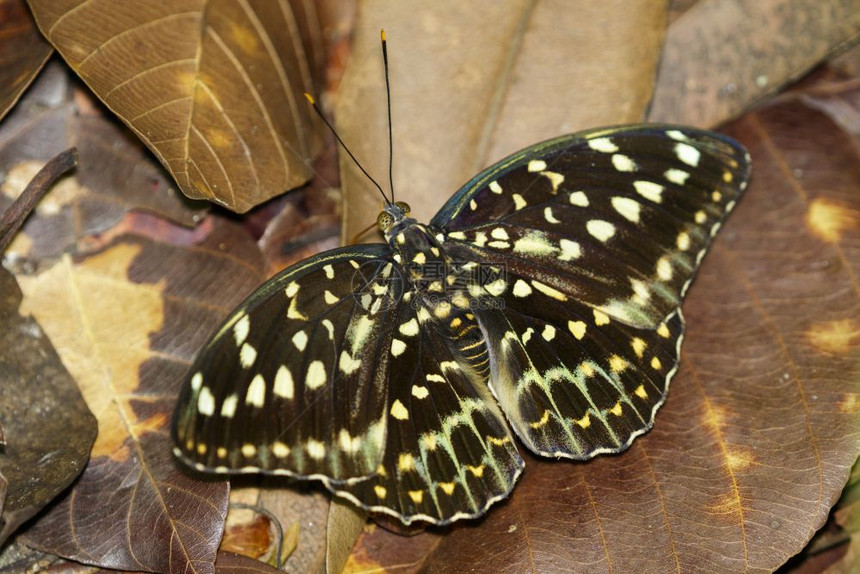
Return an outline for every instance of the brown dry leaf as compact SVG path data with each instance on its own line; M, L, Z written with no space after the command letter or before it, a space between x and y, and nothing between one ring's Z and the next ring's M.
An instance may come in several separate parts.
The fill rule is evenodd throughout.
M217 558L215 565L215 572L218 574L277 574L283 572L272 566L240 554L229 552L219 552Z
M10 249L15 255L35 259L55 256L76 247L76 243L85 237L105 231L116 224L130 209L144 209L188 226L196 224L203 212L201 203L196 205L176 192L169 176L149 155L133 135L110 119L88 110L88 96L75 92L70 84L70 74L56 62L47 67L15 109L0 124L0 171L2 178L0 189L0 210L9 205L46 161L68 147L75 146L79 149L79 165L73 176L61 181L39 204Z
M53 51L37 29L24 0L0 0L0 120L11 109L45 64Z
M77 0L29 0L39 28L93 91L139 136L172 174L188 197L209 199L241 213L310 179L308 163L320 146L319 125L301 94L314 91L316 67L323 49L321 33L314 3L307 0L273 2L269 0L185 0L181 2L146 0L129 3L102 0L82 3Z
M706 127L719 124L773 95L808 72L816 65L843 47L860 40L860 3L856 0L701 0L684 12L668 29L654 97L648 120L656 122L674 122Z
M652 91L666 17L665 0L610 0L597 3L587 0L508 0L490 3L469 3L452 0L420 4L371 0L361 4L349 65L337 100L336 119L342 137L371 174L387 189L388 170L386 101L378 32L384 26L388 38L391 68L395 190L410 204L418 220L428 221L445 200L480 169L514 151L547 138L598 125L641 121ZM348 160L342 162L344 197L344 238L348 239L375 220L382 202L378 193Z
M0 417L6 438L5 446L0 447L0 469L3 485L0 500L0 546L22 524L31 518L65 489L84 470L96 433L96 419L88 409L75 382L64 367L50 341L33 318L20 314L18 310L22 296L14 277L0 266Z
M185 567L196 572L212 572L216 549L221 538L227 501L227 483L190 477L172 457L168 428L177 393L191 359L216 325L233 306L263 278L263 263L255 244L234 225L217 224L205 241L194 247L177 247L130 235L117 237L97 254L75 258L67 256L37 276L19 277L25 296L22 311L34 314L55 343L62 359L79 382L86 401L99 420L99 432L88 467L70 493L27 532L26 541L42 549L75 560L104 567L133 570L166 571Z
M683 307L688 326L680 368L654 428L620 456L602 456L584 464L531 459L510 500L489 511L485 520L452 528L429 551L404 562L402 555L391 556L373 534L361 539L354 555L363 557L352 571L459 571L471 563L487 571L690 572L770 572L797 553L824 522L860 450L860 335L860 300L855 279L860 267L860 145L826 116L796 97L774 104L733 124L727 131L748 146L753 158L753 183L708 255ZM404 541L405 547L416 547L427 534Z

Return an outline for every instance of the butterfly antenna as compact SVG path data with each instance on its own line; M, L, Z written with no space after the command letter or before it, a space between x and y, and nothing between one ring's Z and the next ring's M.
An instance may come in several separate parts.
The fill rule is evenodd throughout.
M393 165L393 142L392 123L391 100L391 95L389 75L389 66L385 30L381 28L381 43L383 58L386 88L388 119L389 159L389 178L391 193L391 201L394 202Z
M322 120L334 136L337 141L346 152L355 164L361 171L373 184L379 191L387 205L391 203L385 195L381 187L377 182L365 169L349 149L338 134L333 126L325 116L313 97L306 91L304 95L317 114Z

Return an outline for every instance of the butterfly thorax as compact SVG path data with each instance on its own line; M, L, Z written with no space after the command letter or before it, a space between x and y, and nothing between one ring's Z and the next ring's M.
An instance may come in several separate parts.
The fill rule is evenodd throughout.
M386 236L392 249L394 258L400 265L406 287L405 298L416 314L417 319L422 328L434 330L440 337L452 342L452 347L461 358L461 366L474 371L479 378L485 379L489 373L489 354L474 310L484 302L477 294L471 279L475 273L475 264L453 261L446 253L440 240L433 230L411 218L405 217L393 224Z

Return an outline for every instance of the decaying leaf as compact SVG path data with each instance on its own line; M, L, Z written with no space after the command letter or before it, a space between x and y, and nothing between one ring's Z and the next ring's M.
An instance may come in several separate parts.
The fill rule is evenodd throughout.
M262 279L262 262L255 244L234 225L219 224L201 245L191 248L177 247L134 236L120 236L97 254L75 258L67 256L37 276L20 278L25 297L22 309L38 318L57 346L64 361L79 382L85 399L99 420L99 432L88 467L70 493L27 532L26 542L62 556L101 567L165 572L182 564L199 572L210 572L222 531L227 501L227 483L188 475L172 457L168 429L176 395L192 356L224 315Z
M76 93L70 82L69 73L58 64L48 66L14 110L0 125L0 170L3 174L0 189L0 210L9 205L46 161L68 147L77 146L79 153L79 165L73 177L64 179L40 202L11 249L16 256L32 259L52 257L74 248L78 241L111 228L131 209L147 210L187 226L195 224L202 215L204 205L195 205L176 192L169 176L150 156L133 135L99 112L88 108L88 95Z
M385 27L390 49L394 143L394 184L399 198L407 200L418 220L428 221L445 199L482 168L523 147L551 137L593 126L641 121L650 98L664 30L665 0L649 0L632 3L624 0L547 2L516 0L488 3L466 3L453 0L421 4L375 0L361 4L350 62L339 93L335 117L342 137L367 169L387 190L388 159L386 101L378 30ZM375 221L382 203L379 194L354 166L342 159L344 199L344 241Z
M37 29L24 0L0 0L0 119L15 105L21 95L34 79L53 51Z
M648 119L655 122L675 122L701 126L713 126L732 118L779 91L808 72L816 65L846 45L860 40L860 5L854 0L700 0L683 13L668 29L654 98Z
M188 197L209 199L240 212L307 181L311 174L307 163L320 147L319 128L301 94L314 91L323 45L315 5L309 1L227 0L169 2L147 0L130 3L102 1L81 3L76 0L29 0L40 30L93 91L140 137L174 177Z
M377 570L397 565L396 571L456 572L465 564L479 564L488 571L651 571L771 572L799 551L826 519L860 450L860 336L860 304L855 281L860 265L860 160L856 139L799 96L778 102L732 124L727 131L748 146L754 160L753 183L708 255L683 307L688 325L679 372L651 431L620 456L601 456L585 464L528 459L525 473L510 499L491 511L483 521L446 530L443 537L425 541L426 533L404 541L395 551L379 532L365 536L356 548L353 572Z

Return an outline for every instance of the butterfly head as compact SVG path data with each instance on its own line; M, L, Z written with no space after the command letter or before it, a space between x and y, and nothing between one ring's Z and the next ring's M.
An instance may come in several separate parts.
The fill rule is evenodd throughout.
M387 203L384 207L383 211L378 215L377 222L378 229L387 239L397 233L406 225L414 223L415 219L408 217L411 208L406 202L399 201L394 203Z

